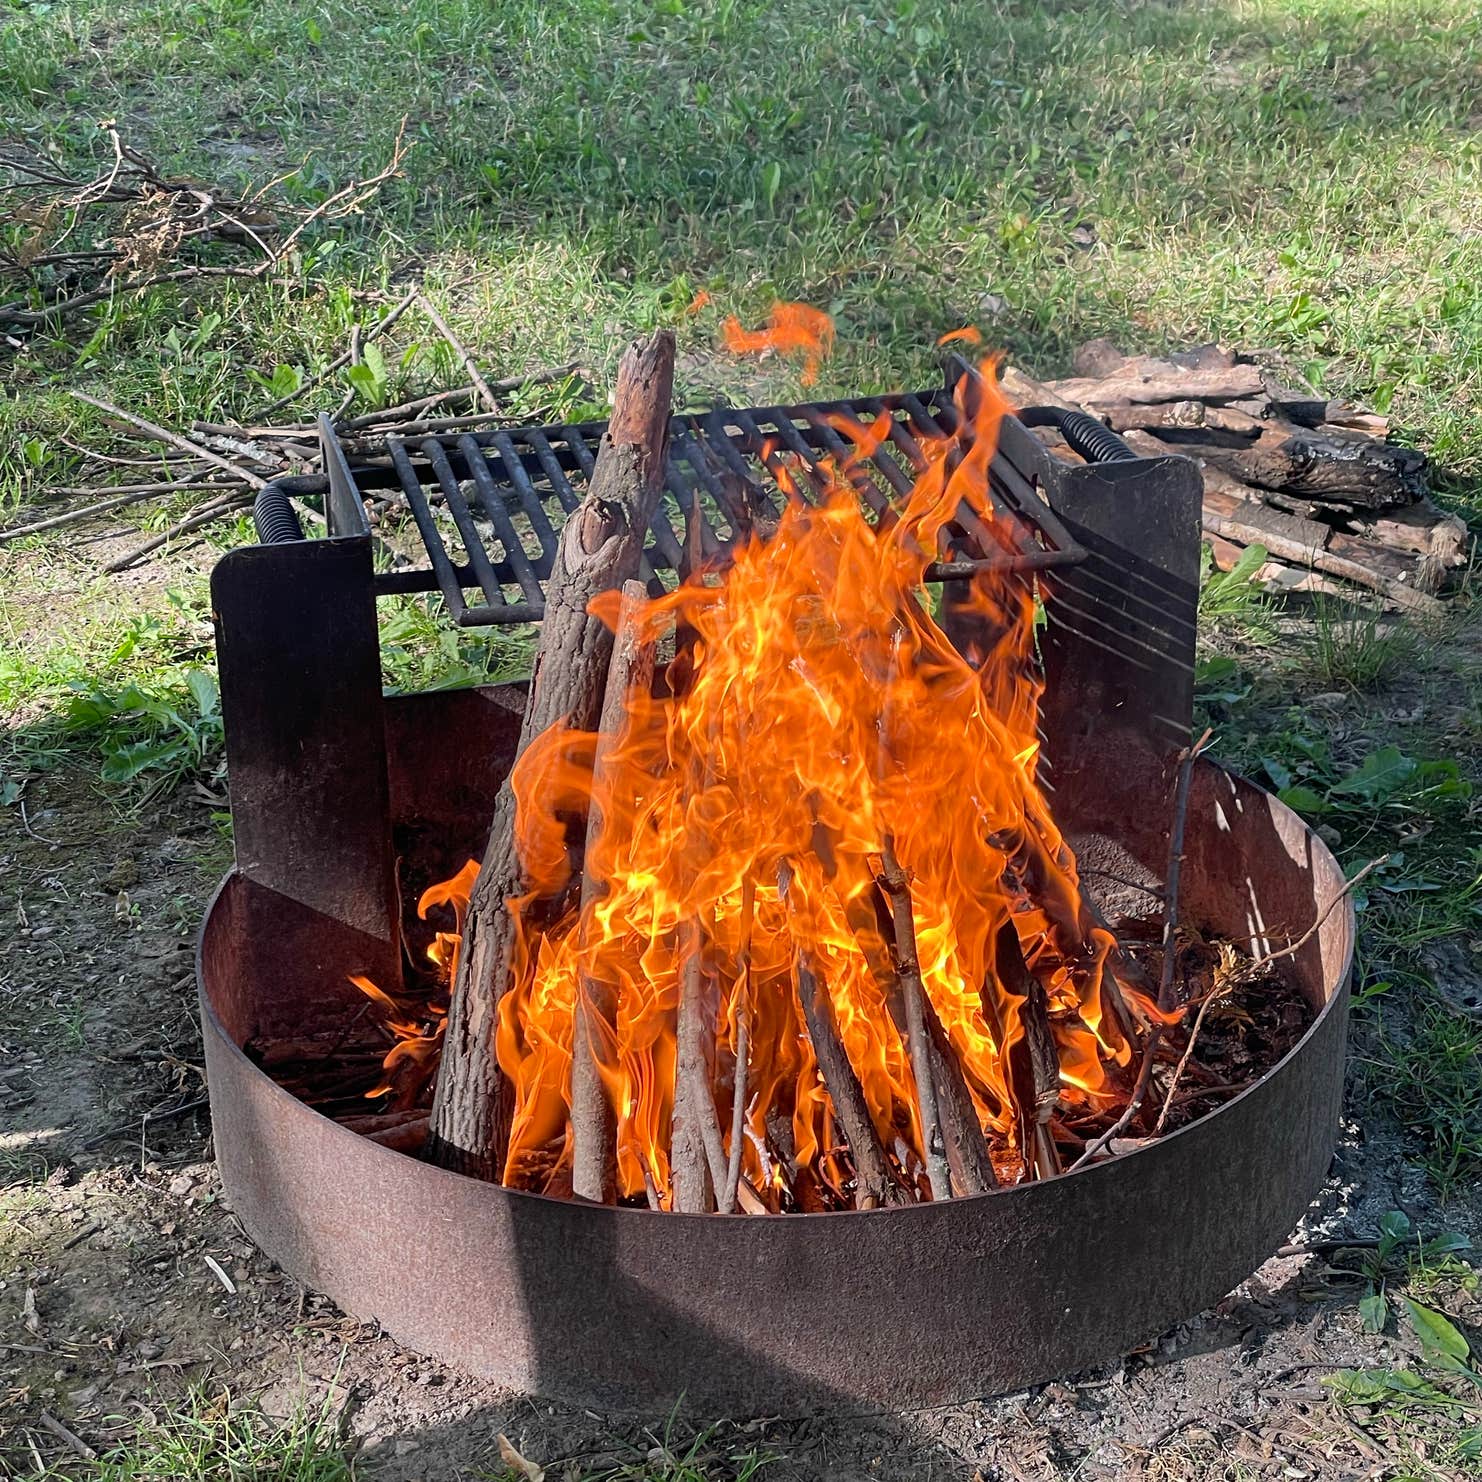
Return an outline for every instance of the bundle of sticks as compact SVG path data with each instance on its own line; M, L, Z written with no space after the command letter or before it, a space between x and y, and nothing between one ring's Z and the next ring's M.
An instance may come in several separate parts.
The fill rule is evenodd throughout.
M1073 378L1042 382L1011 366L1002 373L1006 392L1019 406L1052 405L1088 411L1121 435L1139 456L1182 454L1199 462L1204 479L1203 526L1218 568L1230 571L1252 546L1267 553L1256 578L1275 591L1351 594L1354 586L1378 594L1388 605L1420 616L1437 613L1448 581L1468 560L1469 537L1463 521L1438 509L1430 499L1423 454L1388 441L1389 418L1350 407L1309 389L1293 389L1248 357L1212 343L1162 357L1125 355L1107 340L1093 340L1076 351ZM1059 456L1077 458L1049 428L1036 430Z
M424 1153L442 1166L493 1182L521 1179L511 1158L514 1091L497 1053L501 1007L521 971L521 917L542 894L516 827L518 758L552 728L595 734L591 796L597 799L633 693L646 690L655 661L653 642L640 634L637 616L647 604L635 576L643 534L663 492L674 342L665 331L630 347L620 367L611 420L589 489L561 532L514 772L498 794L483 860L466 914ZM788 1128L782 1124L761 1162L774 1170L789 1208L864 1208L989 1191L1000 1182L961 1065L923 987L910 885L887 828L875 867L879 901L855 900L884 949L879 967L889 1012L909 1059L921 1149L920 1165L886 1146L843 1042L837 1009L807 948L800 946L778 982L788 979L848 1163L849 1176L832 1187L787 1159ZM779 1191L741 1177L750 1020L739 1011L729 1089L729 1149L718 1112L715 1005L707 1003L697 921L687 945L682 925L665 1207L683 1212L775 1210ZM1026 965L1012 921L998 933L994 957L999 980L1023 1005L1010 1071L1020 1123L1014 1140L1029 1176L1052 1177L1065 1166L1050 1124L1060 1095L1060 1064L1045 990ZM603 1066L604 1047L612 1043L617 988L586 975L579 984L571 1043L569 1193L608 1203L615 1197L614 1109ZM588 810L578 896L589 907L606 887L591 865L604 820L595 805ZM751 980L750 925L760 890L743 886L740 934L733 955L744 985ZM793 921L794 868L785 858L766 884L770 908ZM1146 1037L1108 974L1105 999L1130 1040L1140 1045ZM1083 903L1051 927L1083 947L1095 924ZM1045 867L1031 840L1009 864L1029 876ZM813 853L820 858L831 852L827 830L815 826ZM644 1168L650 1204L660 1208L661 1195ZM566 920L571 889L549 915ZM621 591L615 617L600 597Z

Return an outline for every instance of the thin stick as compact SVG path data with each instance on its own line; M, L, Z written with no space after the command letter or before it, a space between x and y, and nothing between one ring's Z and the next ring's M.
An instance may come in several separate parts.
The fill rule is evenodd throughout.
M596 981L584 970L580 976L574 1026L570 1117L573 1143L573 1191L576 1197L609 1204L616 1199L615 1118L600 1069L615 1033L617 994L613 985ZM650 689L655 660L654 644L642 641L637 622L648 595L643 582L624 582L594 752L591 800L587 821L581 891L581 929L583 933L606 887L591 868L603 829L602 799L610 795L616 779L612 754L628 710L630 694Z
M840 1128L848 1143L857 1175L856 1208L865 1209L907 1202L907 1196L894 1179L868 1109L860 1083L840 1039L829 993L809 963L807 951L797 944L794 967L799 999L819 1070ZM785 861L778 866L778 888L783 901L794 911L791 900L792 868Z
M472 398L478 389L471 384L424 397L353 418L341 425L344 432L373 428L398 417L415 414L455 399ZM528 372L488 383L488 390L495 394L517 390L526 386L552 383L584 370L582 362L573 361L562 365L537 368Z
M97 1453L47 1410L42 1410L38 1417L40 1424L81 1458L90 1461L96 1461Z
M353 182L328 197L299 222L279 246L273 258L254 269L255 275L260 276L270 267L286 258L298 239L313 222L329 213L339 204L349 199L372 193L398 172L407 149L403 141L407 123L404 117L397 133L390 162L380 173L362 182Z
M106 564L103 569L106 573L115 574L131 567L148 555L177 538L203 528L235 512L246 505L248 498L245 493L234 493L226 498L210 501L188 516L129 552Z
M737 1015L737 1030L729 1156L725 1180L717 1201L719 1213L734 1213L739 1195L745 1138L747 1108L751 978L751 941L754 917L755 885L748 876L742 884L742 930Z
M171 484L145 486L141 489L129 491L31 524L0 530L0 545L27 536L79 522L90 517L134 504L165 492L199 491L200 486L182 480Z
M1192 1056L1206 1013L1213 1003L1228 996L1241 979L1248 979L1275 961L1295 953L1318 931L1341 901L1348 896L1361 880L1389 859L1387 854L1368 863L1350 879L1319 914L1311 926L1295 941L1287 947L1266 954L1235 970L1224 990L1210 993L1201 1002L1186 1045L1173 1073L1152 1136L1161 1135L1169 1115L1180 1080Z
M882 843L882 864L879 882L890 902L894 933L893 968L902 993L907 1029L907 1039L922 1126L923 1152L933 1199L941 1201L952 1197L950 1172L939 1112L923 1005L924 991L918 960L909 878L896 857L894 838L888 831Z
M1167 1013L1173 1008L1173 982L1177 959L1176 936L1181 869L1183 861L1185 832L1194 763L1210 741L1213 732L1207 728L1200 739L1182 753L1175 795L1169 855L1165 881L1165 917L1162 941L1163 959L1158 999L1158 1007Z
M251 420L261 420L290 403L350 363L352 354L347 350L320 371L306 379L293 391L275 400L251 415ZM362 340L367 343L389 330L416 301L421 291L419 287L411 290L378 321L365 331ZM291 430L313 431L313 426ZM265 429L258 435L264 435L272 429Z
M109 281L104 287L86 292L65 300L55 301L39 310L32 310L22 307L19 302L0 305L0 322L21 326L32 326L42 324L55 315L68 313L123 294L165 284L209 278L251 278L261 276L256 268L193 266L152 275L132 282Z
M1301 949L1323 925L1336 907L1367 876L1390 860L1390 854L1386 853L1368 863L1346 882L1306 931L1297 939L1286 947L1270 952L1254 960L1247 971L1256 971L1275 961L1294 954Z
M460 360L488 411L499 415L500 408L496 397L480 371L476 361L425 294L419 294L419 308L436 328Z
M122 410L103 400L74 389L68 392L72 397L134 426L155 440L165 442L223 470L256 489L265 488L267 481L238 463L227 459L194 441Z
M1129 1126L1140 1108L1149 1084L1155 1053L1162 1036L1162 1026L1155 1026L1148 1036L1133 1093L1125 1109L1114 1125L1085 1147L1084 1151L1066 1171L1073 1172L1081 1167L1103 1150Z

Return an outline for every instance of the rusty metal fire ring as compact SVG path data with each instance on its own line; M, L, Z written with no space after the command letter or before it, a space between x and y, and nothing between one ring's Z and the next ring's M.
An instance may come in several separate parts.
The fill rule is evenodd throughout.
M1056 1179L971 1198L882 1211L777 1217L689 1216L595 1206L504 1189L440 1170L350 1133L300 1102L252 1064L240 1047L254 1034L302 1025L348 960L331 924L251 880L250 863L228 874L209 907L200 936L198 973L216 1147L227 1198L253 1239L288 1272L413 1349L516 1390L609 1409L668 1410L682 1399L691 1414L925 1406L1003 1392L1108 1360L1216 1301L1258 1266L1294 1224L1321 1185L1335 1143L1341 1100L1354 916L1346 901L1291 961L1292 978L1317 1011L1304 1037L1267 1076L1216 1112L1146 1148ZM1337 861L1295 814L1263 791L1207 762L1198 767L1189 815L1183 890L1184 917L1237 940L1281 943L1301 933L1344 884ZM433 837L448 803L425 808L396 788L397 751L442 723L446 696L394 702L417 724L390 723L394 809L403 842Z

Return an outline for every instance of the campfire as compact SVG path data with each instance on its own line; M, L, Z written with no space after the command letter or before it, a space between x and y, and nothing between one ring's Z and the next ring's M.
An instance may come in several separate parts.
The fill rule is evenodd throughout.
M1191 727L1201 479L1189 458L1134 456L1117 433L1072 407L1007 412L991 363L959 367L943 387L842 401L670 413L672 339L659 334L624 356L607 423L422 428L368 440L319 425L326 474L276 480L259 498L260 543L224 556L212 576L236 854L200 936L202 1026L223 1187L246 1231L288 1272L418 1350L507 1386L582 1404L731 1414L935 1403L1019 1387L1120 1353L1229 1291L1285 1236L1324 1176L1338 1125L1352 922L1343 875L1319 838L1281 802L1217 766ZM531 682L383 696L376 600L436 591L453 624L541 623ZM822 358L830 331L819 315L780 309L764 329L729 328L736 350ZM304 538L293 508L322 499L327 536ZM1087 1259L1088 1230L1116 1248L1116 1261Z
M958 382L944 431L922 440L916 478L895 504L872 511L858 475L888 436L891 418L830 417L841 451L806 459L769 439L760 454L789 500L777 518L756 524L723 562L705 559L693 524L680 584L655 597L637 579L632 534L650 523L665 464L672 341L661 335L629 352L590 494L568 524L556 563L572 580L552 589L519 758L500 794L486 856L422 895L420 913L451 909L455 920L432 941L426 997L396 1003L367 976L353 976L397 1038L369 1097L392 1096L397 1145L416 1146L424 1132L416 1109L437 1074L427 1153L442 1164L528 1191L682 1212L820 1212L942 1200L1056 1175L1105 1149L1147 1101L1146 1132L1164 1128L1192 1013L1169 918L1157 973L1121 946L1091 908L1040 781L1038 614L1055 601L1053 580L1017 567L1034 533L991 500L989 472L1006 406L989 360ZM815 359L832 326L793 310L737 347L782 343ZM955 577L954 616L971 618L972 642L954 644L929 573ZM967 530L985 555L954 564L951 549ZM1171 1029L1157 1083L1164 1114L1148 1096L1154 1058ZM1229 957L1216 996L1252 973Z

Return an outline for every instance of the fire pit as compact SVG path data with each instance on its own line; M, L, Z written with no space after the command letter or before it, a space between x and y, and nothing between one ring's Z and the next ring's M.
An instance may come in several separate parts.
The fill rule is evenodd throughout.
M1313 1196L1332 1151L1341 1092L1351 913L1334 910L1285 965L1313 1020L1278 1066L1215 1112L1142 1149L1056 1177L910 1207L773 1218L694 1217L547 1197L451 1174L354 1134L297 1099L243 1052L252 1043L354 1043L366 1002L344 976L352 964L386 986L399 984L401 891L451 875L479 849L497 790L514 757L525 693L516 686L381 700L374 609L377 591L440 590L461 623L538 616L558 526L602 429L531 429L358 452L353 468L325 430L327 479L281 484L263 512L265 544L228 555L213 582L239 862L214 899L201 935L200 980L216 1138L226 1192L251 1235L289 1271L413 1347L510 1386L581 1403L663 1409L681 1398L704 1410L928 1404L1008 1389L1110 1357L1217 1298L1257 1266ZM1174 756L1188 744L1199 499L1198 472L1183 459L1135 460L1100 428L1069 421L1059 430L1088 463L1060 463L1016 422L1005 422L992 468L992 498L1015 510L1029 536L1006 558L964 541L931 575L950 579L976 563L1053 574L1041 724L1056 813L1089 878L1158 883L1166 866ZM644 574L656 590L682 556L677 516L716 551L735 539L777 481L805 476L841 414L888 421L887 435L860 476L882 501L914 461L911 444L952 406L945 392L859 404L724 412L672 424L668 513L655 523ZM1336 862L1291 811L1253 786L1201 761L1191 772L1181 898L1184 918L1257 954L1297 938L1344 888ZM430 555L425 569L375 575L361 494L388 485L404 491ZM301 540L288 497L324 497L330 538ZM468 560L453 559L443 535L451 521Z

